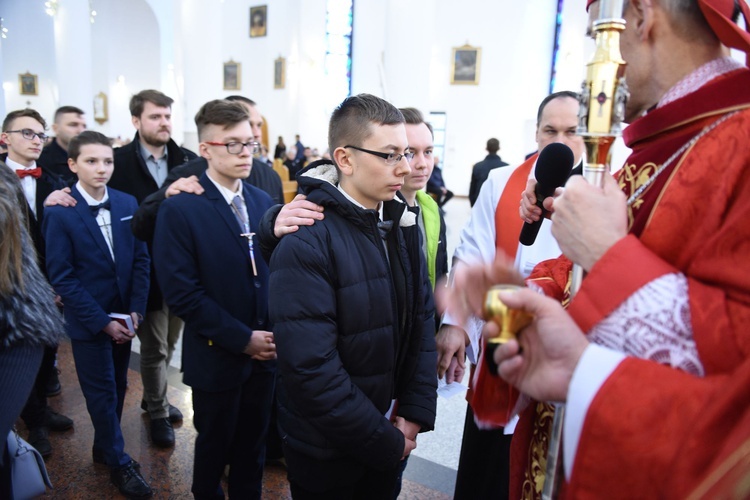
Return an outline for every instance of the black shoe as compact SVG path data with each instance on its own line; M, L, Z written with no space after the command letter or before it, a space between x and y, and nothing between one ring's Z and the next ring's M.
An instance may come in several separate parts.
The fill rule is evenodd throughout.
M172 425L168 418L164 418L160 419L151 419L151 438L154 445L161 447L172 447L175 443L175 437Z
M179 409L170 404L168 406L168 417L171 423L178 423L183 421L183 415ZM141 404L141 409L144 411L148 411L148 409L146 401L142 399Z
M168 417L171 423L178 423L183 421L183 415L179 409L170 404L169 405L169 417Z
M59 377L60 370L55 367L52 372L46 384L45 388L47 397L53 397L59 395L61 392L61 385Z
M52 447L48 438L49 436L49 428L45 426L30 429L29 435L27 441L44 457L50 456L52 452Z
M46 420L50 430L57 432L62 432L72 428L74 423L73 420L52 410L49 408L47 408Z
M116 486L122 494L129 498L149 498L153 495L153 491L141 475L136 463L132 461L125 466L113 467L110 475L112 483Z

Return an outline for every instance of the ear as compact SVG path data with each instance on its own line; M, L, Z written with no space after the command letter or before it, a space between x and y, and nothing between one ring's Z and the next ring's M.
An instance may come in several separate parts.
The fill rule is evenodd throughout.
M135 129L136 127L137 131L140 127L140 118L135 116L131 116L131 122Z
M68 158L67 163L68 161L68 166L71 172L76 173L77 175L78 171L76 162L72 158Z
M57 123L53 123L52 126L52 130L57 136L58 129L58 125Z
M331 156L334 161L343 175L350 176L352 175L355 165L353 162L353 157L346 149L342 147L336 148Z
M0 135L0 139L7 147L8 143L9 136L7 133L3 132Z
M206 144L201 142L199 145L199 155L204 158L208 160L212 159L211 158L210 150Z
M634 18L632 21L634 22L632 27L636 32L640 40L643 41L647 40L650 36L654 24L655 8L653 0L632 0L628 3Z

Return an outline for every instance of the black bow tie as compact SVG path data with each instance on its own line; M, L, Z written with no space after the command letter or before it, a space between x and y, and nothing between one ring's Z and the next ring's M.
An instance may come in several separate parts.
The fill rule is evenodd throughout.
M92 215L96 217L101 209L103 209L110 210L111 204L109 199L106 200L106 201L97 205L89 205Z
M387 221L379 221L377 225L379 233L382 239L386 239L388 234L389 234L393 227L393 223L392 219Z

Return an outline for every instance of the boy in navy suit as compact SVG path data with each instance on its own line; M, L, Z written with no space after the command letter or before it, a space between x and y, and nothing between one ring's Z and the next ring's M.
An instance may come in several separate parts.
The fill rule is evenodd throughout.
M204 190L202 195L182 193L165 200L159 209L153 247L156 273L169 309L185 321L182 358L185 384L192 386L195 427L197 431L192 491L196 499L224 499L220 481L226 463L230 465L228 480L229 497L247 499L261 497L266 432L268 428L275 380L275 346L268 317L268 267L256 249L257 241L255 234L261 217L273 202L266 193L246 183L259 144L255 142L247 111L241 104L224 100L206 102L195 117L200 143L199 152L208 161L208 168L199 181Z
M95 430L93 453L93 462L110 465L112 481L124 495L133 498L146 498L152 496L152 490L140 474L139 467L124 450L124 441L120 426L132 339L145 310L148 293L150 259L145 244L132 236L130 221L138 206L134 197L106 187L114 169L113 152L109 139L97 132L85 131L71 141L69 147L69 168L79 179L70 193L78 201L74 207L53 206L47 208L43 222L47 253L46 265L51 283L65 304L66 330L71 339L72 350L79 380ZM110 317L110 313L123 313L132 319L132 331Z

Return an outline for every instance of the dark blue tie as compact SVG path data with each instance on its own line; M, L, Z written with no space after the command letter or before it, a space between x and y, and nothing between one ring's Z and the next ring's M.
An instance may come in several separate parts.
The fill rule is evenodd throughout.
M89 207L93 216L96 217L98 214L100 209L103 209L110 210L111 205L110 200L111 199L107 199L106 201L97 205L89 205Z

